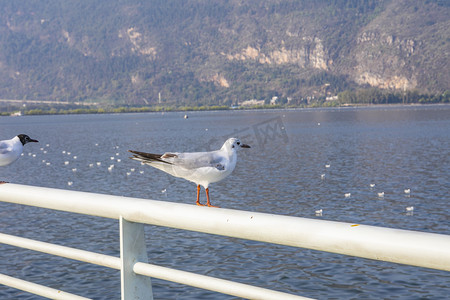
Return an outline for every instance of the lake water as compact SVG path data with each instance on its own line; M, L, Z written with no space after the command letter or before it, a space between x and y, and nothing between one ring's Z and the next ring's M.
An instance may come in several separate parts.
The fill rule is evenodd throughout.
M445 234L449 234L450 150L450 106L428 106L252 111L190 112L188 120L183 118L184 113L170 113L5 117L0 118L0 139L7 139L24 132L41 143L26 145L23 156L15 163L1 169L1 180L23 184L195 204L196 185L128 159L127 149L151 152L180 151L200 151L219 148L227 137L236 136L253 147L238 152L238 164L231 177L210 186L211 203L227 208L365 224ZM283 246L273 245L152 226L146 226L148 255L151 263L321 299L391 299L446 298L450 293L450 273ZM119 256L119 225L117 221L10 204L0 203L0 232L51 242L111 255ZM120 275L118 271L0 244L0 272L95 299L120 299ZM234 299L233 297L153 279L153 291L156 299ZM0 285L0 299L41 299L36 296ZM414 206L414 212L405 212L409 206ZM385 197L378 197L378 192L385 192ZM314 212L323 209L321 217ZM411 189L410 194L405 194L404 189Z

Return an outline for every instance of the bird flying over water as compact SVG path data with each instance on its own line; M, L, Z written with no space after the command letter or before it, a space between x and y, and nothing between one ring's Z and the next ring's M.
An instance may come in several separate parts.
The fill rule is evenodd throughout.
M236 166L237 156L236 151L238 147L243 148L250 148L250 146L243 144L238 138L229 138L219 150L208 152L188 152L184 153L176 152L167 152L163 154L155 154L129 150L133 155L131 159L144 163L161 170L173 176L183 178L189 181L194 182L197 186L197 198L196 205L203 206L200 202L200 185L204 187L207 199L206 206L213 206L210 201L209 192L209 184L220 181L230 175Z
M9 140L0 141L0 166L6 166L12 163L18 159L22 153L24 145L30 142L38 142L37 140L31 139L28 135L20 134Z

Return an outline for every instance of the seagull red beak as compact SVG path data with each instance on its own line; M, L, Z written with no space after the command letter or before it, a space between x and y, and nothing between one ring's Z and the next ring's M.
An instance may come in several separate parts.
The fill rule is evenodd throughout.
M28 142L38 142L38 140L33 139L29 139Z

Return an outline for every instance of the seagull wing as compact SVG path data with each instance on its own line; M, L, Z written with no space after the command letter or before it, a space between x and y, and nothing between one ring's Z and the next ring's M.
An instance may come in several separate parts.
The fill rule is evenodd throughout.
M221 156L219 151L214 151L210 152L204 152L182 153L176 153L176 155L171 161L172 164L191 170L206 167L215 168L219 170L224 170L227 160L227 158L222 155Z
M10 152L12 147L11 148L11 144L4 141L0 141L0 154L4 154Z
M227 160L227 158L222 155L221 156L219 151L205 152L173 153L167 152L163 154L155 154L129 150L133 155L131 159L139 161L146 163L155 163L172 165L174 166L183 168L188 170L192 170L204 167L208 167L215 168L219 170L224 170Z

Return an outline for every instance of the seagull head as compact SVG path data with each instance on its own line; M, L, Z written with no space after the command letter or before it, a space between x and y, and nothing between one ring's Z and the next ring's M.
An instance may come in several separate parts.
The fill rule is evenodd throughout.
M24 134L19 134L17 137L19 138L23 146L24 145L27 143L32 142L38 142L38 140L31 139L28 135Z
M237 138L231 138L227 140L222 147L222 149L227 149L225 150L231 151L235 150L239 147L244 148L252 148L248 145L243 143Z

